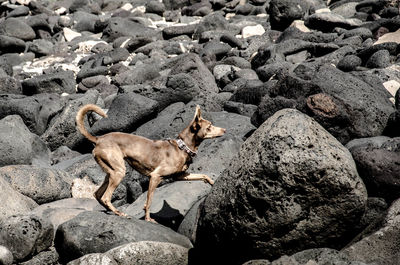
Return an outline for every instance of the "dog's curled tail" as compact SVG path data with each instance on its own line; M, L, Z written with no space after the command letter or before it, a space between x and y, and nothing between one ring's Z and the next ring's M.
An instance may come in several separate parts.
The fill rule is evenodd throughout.
M84 125L84 118L87 112L92 111L93 111L103 117L107 117L107 116L103 110L99 107L93 104L90 104L83 106L78 112L76 116L76 121L77 127L81 134L84 136L89 140L94 143L98 142L97 141L97 137L90 134L87 130Z

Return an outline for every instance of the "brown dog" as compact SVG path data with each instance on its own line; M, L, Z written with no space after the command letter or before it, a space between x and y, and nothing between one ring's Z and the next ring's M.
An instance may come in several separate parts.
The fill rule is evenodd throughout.
M212 138L221 136L225 133L225 129L213 126L211 122L202 118L199 106L196 107L196 111L193 119L190 123L179 135L177 140L151 140L140 136L124 133L115 132L106 134L98 137L91 135L84 126L84 118L87 112L92 111L106 118L106 115L101 108L95 105L89 104L81 108L77 114L76 119L78 129L84 136L96 145L93 151L94 158L101 167L107 174L104 181L94 195L99 202L107 209L120 216L126 216L126 214L116 209L111 203L111 198L114 191L122 180L125 175L126 171L124 159L135 169L142 174L150 177L150 181L147 196L146 202L144 206L145 214L145 220L152 221L149 210L154 192L156 188L162 180L162 178L173 175L178 180L202 180L211 184L214 183L212 179L206 175L185 173L203 139Z

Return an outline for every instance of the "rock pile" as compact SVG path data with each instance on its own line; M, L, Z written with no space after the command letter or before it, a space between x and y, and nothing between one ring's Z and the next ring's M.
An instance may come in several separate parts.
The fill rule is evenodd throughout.
M400 9L399 1L387 0L128 0L65 0L61 1L33 0L7 0L1 2L0 17L0 190L0 264L216 264L398 264L400 232L398 228L400 188ZM118 217L104 211L91 194L106 176L90 154L93 147L75 128L75 117L79 108L88 103L100 105L108 114L107 119L91 114L85 122L93 134L101 135L113 131L133 133L153 139L174 138L191 120L196 105L200 105L206 118L228 131L223 137L204 141L189 171L207 174L216 181L213 187L201 182L164 182L155 194L151 212L158 224L144 222L142 209L149 180L128 167L127 175L113 195L113 204L131 215L131 219Z

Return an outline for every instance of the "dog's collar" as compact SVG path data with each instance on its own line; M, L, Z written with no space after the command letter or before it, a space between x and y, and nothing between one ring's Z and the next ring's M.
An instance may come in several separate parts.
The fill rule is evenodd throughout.
M175 140L179 148L184 151L191 157L197 156L195 155L198 153L190 149L182 139L179 138Z

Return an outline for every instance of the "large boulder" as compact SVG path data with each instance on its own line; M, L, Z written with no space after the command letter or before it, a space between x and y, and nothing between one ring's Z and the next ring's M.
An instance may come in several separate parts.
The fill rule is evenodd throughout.
M4 219L0 219L0 245L6 246L13 253L14 261L21 261L50 247L53 242L53 227L47 219L41 218L34 215L15 215Z
M400 198L400 137L392 138L381 136L379 137L366 138L360 139L356 139L350 142L346 145L349 149L356 163L358 171L366 186L369 196L376 196L384 198L388 201L392 201L396 199Z
M0 120L0 166L10 165L25 164L46 165L50 165L50 151L40 137L35 134L31 133L24 123L21 117L16 115L11 115Z
M66 262L90 253L103 253L115 247L131 242L148 241L167 242L176 244L188 248L192 246L189 239L171 230L160 225L140 220L124 218L99 212L83 212L74 218L64 223L58 227L55 240L55 245L60 255L61 261Z
M0 168L0 177L7 181L15 189L24 195L29 197L39 204L41 204L65 198L71 197L71 192L72 176L66 172L49 168L43 168L35 166L21 165L16 166L8 166Z
M337 248L343 246L352 234L352 226L358 222L364 211L367 198L365 186L359 177L353 160L348 150L311 118L294 109L285 109L278 112L269 119L248 138L242 146L238 154L217 180L211 192L206 198L202 209L197 232L196 247L201 254L206 251L212 255L238 263L249 259L262 257L275 258L314 246Z
M0 177L0 191L1 189L0 198L1 202L0 207L0 219L5 218L17 214L22 214L28 212L38 206L38 205L35 201L24 195L15 190L6 180Z
M149 265L156 265L160 264L169 265L179 265L188 263L189 252L187 248L174 244L165 242L145 241L140 241L126 244L112 249L103 254L102 253L90 254L84 256L76 260L69 262L68 265L99 264L126 264Z

